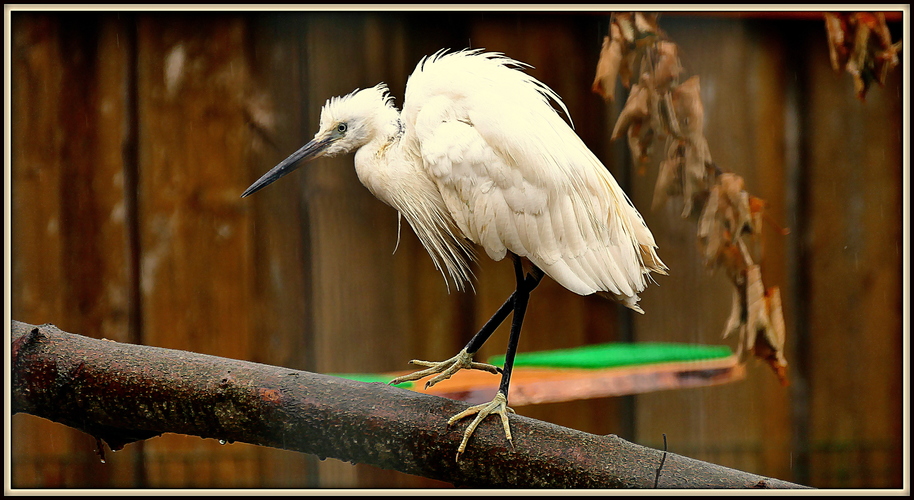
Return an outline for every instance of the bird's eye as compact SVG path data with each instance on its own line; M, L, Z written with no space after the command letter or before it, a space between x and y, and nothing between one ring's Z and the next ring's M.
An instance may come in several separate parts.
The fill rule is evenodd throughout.
M345 133L347 130L347 124L345 123L340 123L337 125L337 129L338 133Z

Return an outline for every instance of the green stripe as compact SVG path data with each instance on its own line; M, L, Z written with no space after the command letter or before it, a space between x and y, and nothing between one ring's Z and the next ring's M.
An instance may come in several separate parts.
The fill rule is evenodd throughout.
M380 382L386 384L392 381L390 377L374 374L328 374L330 375L351 380L369 383L376 382ZM412 387L415 383L409 381L394 385L397 387L408 389Z
M516 354L514 367L571 368L595 369L669 362L691 361L723 358L731 355L733 351L727 346L717 346L671 343L611 343L548 351L542 351ZM505 355L492 356L488 362L499 367L504 364Z
M716 346L674 343L646 343L612 343L584 346L557 350L520 353L515 358L515 367L563 368L598 369L659 363L706 360L728 357L733 353L728 346ZM339 377L364 382L375 382L388 383L390 378L375 374L330 374ZM497 366L503 366L505 355L492 356L488 362ZM413 386L414 382L404 382L396 386L408 389Z

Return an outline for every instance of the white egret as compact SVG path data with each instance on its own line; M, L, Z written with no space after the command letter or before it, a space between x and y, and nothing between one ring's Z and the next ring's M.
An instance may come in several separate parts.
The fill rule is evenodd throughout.
M641 313L637 294L645 289L650 272L666 274L652 235L637 210L608 171L552 106L554 102L568 117L568 112L557 93L520 69L530 66L497 53L487 53L477 49L449 52L443 50L421 60L407 82L402 114L395 107L384 83L327 100L321 111L320 126L315 138L269 171L242 193L246 197L297 168L303 161L355 151L357 177L374 195L404 216L443 275L461 289L471 278L470 263L475 257L472 244L478 245L496 262L509 254L514 261L517 288L496 313L457 355L443 362L410 361L428 368L391 381L397 383L437 374L425 386L431 386L466 368L503 373L498 393L491 403L475 406L449 419L448 425L476 413L457 451L458 460L476 426L490 413L500 414L507 440L511 443L507 401L512 365L529 296L545 274L576 294L603 294ZM503 369L473 361L473 355L512 311L513 320ZM522 258L533 264L526 273Z

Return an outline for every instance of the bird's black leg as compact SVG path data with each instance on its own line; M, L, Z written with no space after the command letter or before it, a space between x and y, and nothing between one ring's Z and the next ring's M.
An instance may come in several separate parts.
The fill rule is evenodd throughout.
M474 336L464 348L470 354L475 354L495 331L504 321L510 312L515 311L515 299L519 291L515 290L496 312ZM524 280L524 286L527 290L527 294L534 289L542 278L543 273L536 267L533 274L528 274ZM515 266L515 273L517 273L517 263Z
M502 372L502 379L498 391L507 396L515 357L522 325L530 293L540 282L544 274L540 269L534 266L532 273L524 277L520 260L515 258L515 271L517 282L517 288L512 297L514 297L512 324L506 354L505 362Z
M471 339L465 347L464 350L470 354L475 354L495 331L505 320L509 313L513 312L516 293L514 291L496 312Z
M513 304L513 317L504 367L502 371L502 377L498 392L491 402L471 407L456 415L447 421L449 426L461 419L472 414L477 415L467 428L457 453L457 460L465 449L469 438L482 420L490 414L495 413L500 415L507 439L513 448L513 444L506 412L514 412L507 405L507 398L512 370L522 325L530 293L539 283L543 276L543 272L535 266L531 274L524 276L522 267L519 258L515 258L515 272L517 283L517 289L510 300Z
M432 375L436 375L425 383L426 389L450 377L461 369L477 369L496 374L502 370L488 363L473 362L473 356L504 320L513 309L514 293L473 337L467 345L457 354L448 360L437 362L412 359L409 364L424 366L428 368L398 377L388 383L394 385L407 381L415 381Z
M417 380L434 374L438 374L426 382L425 387L430 387L439 382L448 378L461 369L465 368L481 370L496 374L503 370L489 364L472 361L473 356L491 336L513 310L516 314L516 298L520 290L526 290L526 295L538 285L544 273L535 266L532 273L521 279L522 269L520 262L520 258L512 254L515 265L515 272L518 282L517 288L494 314L472 338L464 348L456 356L441 362L436 362L417 360L411 360L409 363L429 367L394 379L388 384L395 385L402 382Z

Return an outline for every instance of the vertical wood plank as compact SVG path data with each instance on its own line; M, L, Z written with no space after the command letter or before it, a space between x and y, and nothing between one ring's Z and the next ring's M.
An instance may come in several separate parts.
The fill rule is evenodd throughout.
M59 39L56 35L59 22L53 16L16 15L12 22L12 114L18 119L12 132L12 214L11 218L12 285L18 291L10 296L12 316L38 324L54 319L59 323L64 317L64 288L66 272L60 262L63 242L60 233L61 201L59 195L62 171L59 153L65 138L58 127L58 96L65 76L59 69ZM12 480L13 487L30 487L48 484L59 487L73 484L66 480L61 463L72 447L70 442L77 438L76 431L26 415L16 415L12 421ZM42 137L45 141L33 141L33 137Z
M239 195L246 186L252 134L244 114L252 84L247 55L248 30L242 16L217 14L146 14L138 17L138 23L139 207L141 230L141 285L145 344L248 360L258 338L251 328L253 262L248 218ZM247 465L256 453L254 446L240 444L221 446L215 441L169 434L147 441L150 487L253 487L260 480ZM213 475L199 475L192 472L210 460Z
M758 37L746 21L661 17L660 25L679 47L686 78L697 74L700 78L706 136L715 163L744 177L748 192L767 197L776 207L783 189L776 180L783 177L780 154L783 120L777 113L781 93L777 60L766 60L768 47L759 45ZM662 434L666 434L671 451L745 470L773 475L784 470L776 463L763 463L764 450L788 445L789 435L773 430L789 427L788 392L779 386L768 368L751 360L747 379L733 384L680 391L645 394L636 397L636 434L638 443L662 448ZM720 340L730 307L732 286L722 271L711 273L704 267L697 243L695 217L685 221L679 214L681 206L673 202L654 212L646 208L642 211L658 242L660 255L670 268L670 276L658 278L659 286L644 293L645 316L635 318L636 341L666 341L735 346L735 339ZM767 240L764 262L766 286L786 284L772 281L783 275L783 242ZM657 170L634 180L634 203L639 207L650 207ZM760 179L771 181L765 195L759 194ZM733 453L720 454L714 450L729 450Z
M751 22L747 24L748 64L747 81L750 106L748 112L749 143L752 151L753 177L747 179L747 190L766 201L766 220L759 240L762 250L759 256L763 281L766 287L779 286L783 298L794 295L786 253L796 235L783 235L773 224L786 227L788 214L787 183L788 158L787 145L787 82L792 76L787 73L789 50L781 34L762 23ZM771 477L793 477L791 454L791 393L789 388L782 387L764 364L752 361L752 395L759 403L760 416L755 438L759 444L758 470ZM793 304L785 304L784 311L787 335L795 335L797 330ZM787 345L785 355L788 360L795 360L794 351Z
M396 272L395 259L391 254L396 245L397 213L376 199L359 183L354 170L352 155L323 159L303 168L296 180L301 186L302 201L307 214L310 248L309 274L311 279L314 338L314 371L325 373L389 371L400 367L407 356L401 337L410 329L404 303L408 300L406 284ZM392 74L402 78L403 68L390 67L398 63L396 56L386 57L389 40L376 32L388 33L373 16L336 13L315 13L300 17L305 29L305 69L308 76L304 114L309 138L316 130L321 105L331 96L348 94L354 89L372 86ZM320 486L325 487L352 487L358 484L358 472L353 466L331 459L320 464Z
M242 201L245 210L250 212L250 233L253 262L254 309L250 327L258 336L253 361L305 370L314 370L314 332L311 320L310 279L308 260L310 250L309 233L296 182L277 182L267 191ZM303 30L292 16L267 14L254 16L251 22L253 45L250 58L257 91L251 96L249 125L254 129L251 159L245 184L249 184L261 176L265 171L307 140L310 124L303 121L301 109L308 96L303 90L306 82ZM317 460L314 456L269 448L258 448L260 486L297 488L318 486Z
M392 272L392 252L396 242L396 213L372 196L359 182L356 176L351 155L343 157L323 159L304 168L299 180L303 185L303 198L307 206L312 245L311 273L314 290L314 319L316 333L316 370L323 372L346 372L393 368L394 362L390 354L397 351L396 332L405 330L404 318L393 310L400 289L395 288L398 281ZM379 77L367 73L365 33L365 18L346 14L315 14L307 18L308 95L312 97L307 104L309 137L316 130L321 106L327 98L376 84ZM344 347L360 344L364 347L356 351ZM325 44L325 40L335 40L341 43ZM392 293L378 293L387 289Z
M809 290L810 447L811 453L810 484L844 488L901 487L902 369L902 226L902 158L901 71L893 72L884 88L873 86L864 103L856 99L849 74L832 72L824 45L810 32L807 113L805 117L808 185L806 246Z
M51 321L67 330L123 341L131 338L128 326L129 288L126 261L128 257L124 211L124 185L120 147L123 136L123 89L126 67L124 49L117 44L118 28L115 17L77 14L66 16L50 13L16 13L13 17L13 188L13 223L12 317L37 324ZM105 484L124 487L133 485L132 451L124 452L117 464L101 465L94 452L95 440L81 432L23 415L14 418L14 485L24 486L90 487Z

